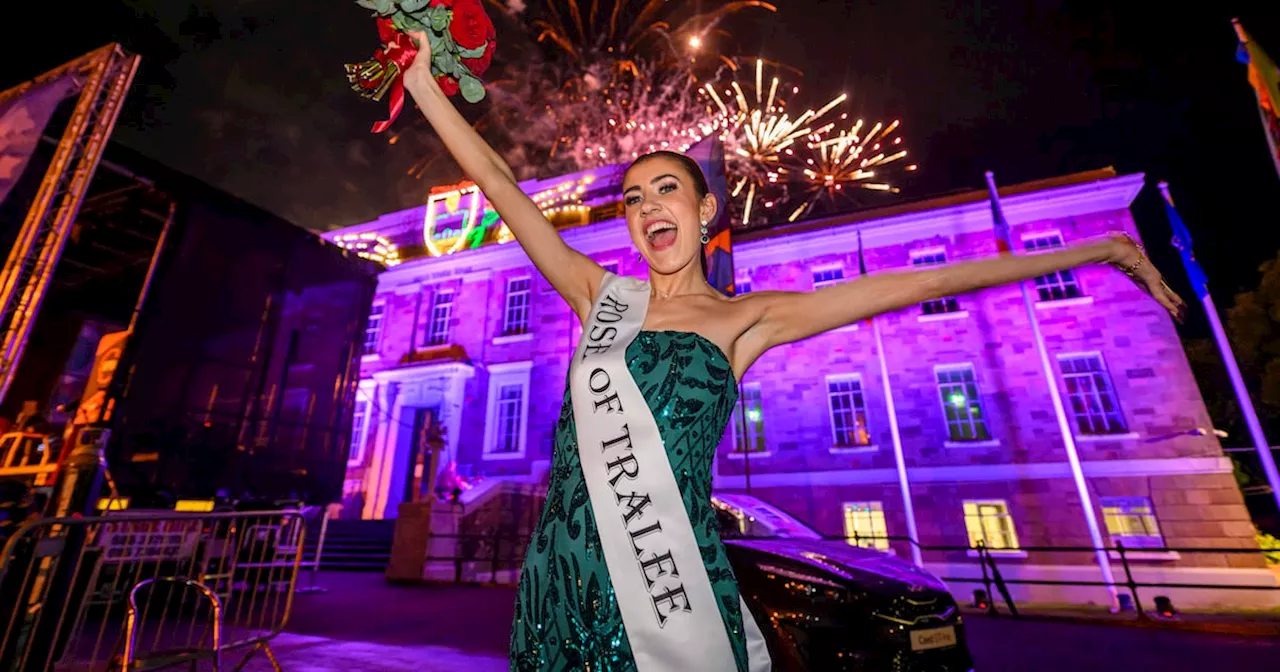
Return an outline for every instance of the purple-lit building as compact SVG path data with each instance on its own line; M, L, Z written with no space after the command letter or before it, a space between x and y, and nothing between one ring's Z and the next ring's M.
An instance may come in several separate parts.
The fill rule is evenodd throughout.
M381 277L366 339L344 500L346 517L390 518L413 486L417 428L428 411L445 423L448 455L462 475L493 484L518 484L526 490L545 483L570 353L581 328L476 192L453 189L434 194L428 205L327 234L330 239L399 258ZM925 303L878 319L921 543L963 547L981 541L995 552L1006 577L1097 581L1092 553L1024 551L1036 546L1090 546L1090 538L1020 291L1008 286ZM1107 267L1089 267L1035 279L1036 310L1070 417L1095 510L1105 535L1129 548L1256 547L1252 525L1169 316L1122 275ZM829 534L907 536L904 505L873 329L860 323L764 355L743 380L745 419L736 416L715 463L718 491L749 491ZM858 277L857 234L861 232L870 274L995 255L991 210L984 191L971 193L744 233L734 239L734 259L740 291L777 290L805 291ZM1012 186L1001 191L1017 254L1033 254L1119 230L1138 235L1129 207L1143 186L1143 175L1119 175L1107 170ZM572 246L621 274L645 275L621 217L618 168L524 184ZM1276 585L1260 556L1152 552L1132 554L1140 580ZM975 576L974 552L926 551L926 565L942 576ZM1235 604L1275 598L1248 591L1206 591L1181 597L1182 602ZM1079 589L1034 588L1036 599L1078 599ZM910 549L899 542L860 540L910 557Z

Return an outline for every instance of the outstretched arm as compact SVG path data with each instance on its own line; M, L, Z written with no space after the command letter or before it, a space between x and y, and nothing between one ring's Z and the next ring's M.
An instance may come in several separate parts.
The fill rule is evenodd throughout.
M569 247L531 199L520 189L511 169L459 113L431 75L429 42L425 33L413 31L410 35L419 43L420 49L414 63L404 74L404 85L455 160L491 203L536 267L580 317L588 312L604 272L598 264Z
M1024 280L1052 272L1093 263L1110 263L1130 273L1134 281L1177 318L1185 305L1167 286L1139 247L1126 236L1116 236L1054 252L1029 255L1008 255L914 271L891 272L864 277L811 292L766 292L750 296L757 302L756 321L735 343L736 357L748 364L771 347L799 340L884 313L925 301Z

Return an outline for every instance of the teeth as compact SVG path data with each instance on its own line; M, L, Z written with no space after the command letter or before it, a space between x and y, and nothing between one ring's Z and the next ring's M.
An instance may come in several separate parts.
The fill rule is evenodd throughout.
M657 233L667 230L672 230L676 229L675 224L668 222L659 222L650 226L646 231L646 237L652 238Z

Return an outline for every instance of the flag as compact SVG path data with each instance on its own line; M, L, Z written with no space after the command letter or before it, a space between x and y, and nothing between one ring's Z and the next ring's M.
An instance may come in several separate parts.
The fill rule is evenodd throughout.
M69 75L19 93L15 88L0 94L0 202L4 201L11 189L21 177L51 117L58 106L74 89L76 83Z
M718 207L715 221L708 223L708 240L704 247L704 257L708 283L723 294L732 296L736 293L731 244L731 220L727 201L728 193L724 157L724 145L717 135L698 142L688 150L688 155L698 163L707 179L710 193L716 196Z
M1277 65L1245 31L1238 21L1232 20L1240 43L1237 52L1237 59L1248 66L1248 80L1255 92L1258 101L1259 111L1273 162L1280 177L1280 69Z
M1180 253L1191 285L1197 296L1202 299L1208 294L1207 283L1207 277L1195 258L1192 246L1192 240L1189 232L1176 210L1169 192L1167 183L1161 182L1158 186L1164 198L1166 214L1173 232L1172 244Z
M987 171L985 175L989 193L993 218L993 226L997 242L997 248L1000 253L1008 253L1012 251L1010 226L1004 215L995 182L993 172Z

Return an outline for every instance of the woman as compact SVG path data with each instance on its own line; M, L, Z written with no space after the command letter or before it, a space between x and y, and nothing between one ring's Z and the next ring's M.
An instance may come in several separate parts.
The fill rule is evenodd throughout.
M405 72L405 86L461 167L483 191L535 265L584 323L583 335L574 356L557 432L547 502L522 570L511 648L512 670L700 671L768 670L770 665L756 622L746 611L718 535L710 502L711 466L736 398L736 381L769 349L923 301L1017 281L1090 263L1109 263L1121 268L1175 316L1184 306L1132 241L1122 236L1046 254L990 259L914 272L880 274L808 293L758 292L728 299L708 286L701 267L702 239L719 206L694 160L666 151L641 157L624 174L625 219L633 242L649 266L649 282L619 278L568 246L520 188L511 170L462 117L430 76L429 57L424 55Z

